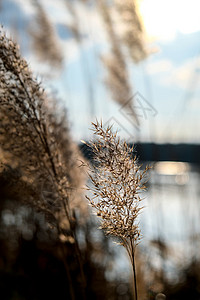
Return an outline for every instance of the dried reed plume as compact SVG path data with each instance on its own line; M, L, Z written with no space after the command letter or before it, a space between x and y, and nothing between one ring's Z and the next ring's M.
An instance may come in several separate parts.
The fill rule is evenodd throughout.
M133 106L130 100L132 96L132 91L131 84L129 81L129 75L127 67L126 60L123 53L120 40L118 37L114 28L113 19L112 21L111 13L107 5L104 0L99 0L99 8L105 24L108 36L109 41L111 45L111 50L109 55L105 55L101 58L104 64L107 71L107 76L105 82L107 86L110 90L112 94L114 100L120 104L123 105L127 103L126 108L131 114L134 118L138 124L138 119L133 108Z
M104 129L101 123L97 122L93 123L94 133L97 137L96 141L90 145L92 147L94 154L94 166L90 168L91 187L87 188L94 194L90 197L86 196L93 208L95 208L97 216L101 217L101 228L104 229L107 234L118 238L121 244L126 248L132 264L134 277L135 299L137 299L137 290L135 264L135 249L141 237L140 231L137 219L141 209L140 203L141 201L140 193L145 187L144 177L145 177L148 167L144 171L140 172L140 166L138 166L136 156L133 158L133 149L128 146L126 142L122 142L118 136L117 138L117 133L113 133L111 127Z
M73 3L71 1L65 0L65 4L72 18L72 24L68 26L72 32L77 42L80 43L81 41L81 34L80 25L80 21Z
M63 59L59 45L59 42L54 29L46 13L39 0L32 0L33 5L36 9L36 21L34 25L35 26L31 25L29 32L33 40L33 47L41 61L45 61L54 66L55 67L60 68L62 64Z
M136 0L125 0L123 1L119 0L115 0L116 6L116 8L119 14L119 18L121 19L121 26L123 26L122 39L123 44L126 46L129 52L130 56L133 60L134 62L138 62L142 60L147 57L147 51L145 48L144 38L145 38L143 25L139 14L138 7L138 1Z
M3 156L2 163L18 169L21 176L17 179L22 182L21 188L31 193L25 197L27 204L44 213L48 218L50 225L55 225L61 239L74 244L74 250L80 269L80 273L82 277L82 284L85 284L81 259L75 232L76 222L76 209L82 213L85 203L79 199L81 186L83 177L80 171L78 160L79 153L76 147L71 140L66 122L66 113L60 115L59 111L55 113L55 105L52 99L48 99L41 86L34 78L25 60L20 57L18 47L11 39L7 38L0 26L0 91L1 95L0 100L0 146ZM64 260L69 282L71 282L70 275L65 259ZM73 288L70 289L71 299L74 299L73 292Z
M61 216L65 215L65 219L67 218L70 235L73 235L72 226L74 215L75 203L78 206L82 205L82 201L77 202L73 199L77 199L77 191L80 187L82 176L78 167L77 158L79 154L77 149L70 137L68 127L66 123L66 114L55 113L55 108L52 101L48 99L41 86L33 77L25 60L21 58L17 45L7 37L0 27L0 90L1 94L0 101L0 147L4 153L5 163L20 169L25 183L30 184L37 193L35 196L31 195L27 200L28 204L33 205L38 209L57 220L58 225L61 221Z

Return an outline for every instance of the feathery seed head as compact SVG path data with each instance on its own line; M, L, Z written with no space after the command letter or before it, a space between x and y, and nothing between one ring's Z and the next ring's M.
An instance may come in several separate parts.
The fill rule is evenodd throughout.
M89 188L94 195L86 198L90 201L91 206L96 209L97 215L102 218L101 228L105 230L107 234L115 236L123 240L126 239L132 239L136 245L141 236L137 220L139 214L141 209L140 205L141 199L140 194L141 190L145 188L143 179L145 176L147 168L143 171L140 170L140 166L138 166L136 157L133 156L133 147L130 147L127 143L120 140L116 133L113 133L111 127L104 129L103 125L97 121L96 123L92 123L94 132L97 137L96 141L91 144L95 155L94 166L90 168L91 187Z

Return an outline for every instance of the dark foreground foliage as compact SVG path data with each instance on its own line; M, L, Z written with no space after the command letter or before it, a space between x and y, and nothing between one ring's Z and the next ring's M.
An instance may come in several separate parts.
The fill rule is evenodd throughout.
M1 299L7 300L14 299L53 299L72 299L72 295L77 299L83 299L82 290L82 280L73 243L60 241L56 231L49 230L49 228L45 226L43 217L34 210L24 206L22 207L19 201L20 193L16 194L17 186L13 179L17 172L15 169L6 173L5 171L0 174L0 207L1 221L0 244L0 279ZM108 248L107 239L101 240L102 245L98 244L98 248L91 240L92 224L89 222L82 227L77 228L77 231L81 231L85 241L81 251L85 278L86 279L85 294L85 299L118 299L118 282L108 282L105 275L108 264L106 262L109 258L107 257L109 252ZM92 258L98 256L101 258L101 263ZM126 287L127 292L128 290L127 284L123 283ZM21 197L25 191L21 190ZM10 216L15 216L12 221ZM17 184L21 184L19 180ZM21 222L18 220L22 218Z

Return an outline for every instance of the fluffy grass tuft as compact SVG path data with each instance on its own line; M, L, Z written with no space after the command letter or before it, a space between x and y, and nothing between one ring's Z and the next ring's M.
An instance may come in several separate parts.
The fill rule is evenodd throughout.
M97 216L101 217L101 228L105 231L107 235L111 235L117 238L126 249L130 258L133 267L135 291L135 299L137 299L137 290L135 264L134 258L135 256L135 249L141 237L138 221L138 216L142 208L141 203L142 199L140 195L145 188L145 179L148 168L147 166L144 171L141 171L141 167L138 165L136 156L134 156L134 148L129 146L125 141L121 141L116 132L114 134L111 127L104 128L102 124L97 121L96 123L92 123L95 136L98 138L90 145L92 147L94 154L94 165L90 169L91 186L87 188L92 192L92 196L86 196L93 208L95 209Z

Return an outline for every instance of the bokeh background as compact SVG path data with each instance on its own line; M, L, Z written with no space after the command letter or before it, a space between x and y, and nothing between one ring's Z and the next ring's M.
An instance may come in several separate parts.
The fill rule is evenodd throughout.
M49 95L57 100L57 105L66 108L71 137L79 147L84 157L90 160L89 149L81 142L92 140L91 124L95 119L102 120L105 125L112 125L127 142L134 145L140 163L152 165L147 190L144 194L144 209L140 221L143 238L138 248L137 268L140 299L155 299L157 293L164 293L168 299L200 299L200 273L199 248L200 244L199 203L199 162L199 133L200 91L199 87L200 73L200 27L199 14L200 4L198 0L162 0L119 1L71 0L0 0L0 22L6 31L20 46L20 51L27 61L34 74L42 84ZM10 176L17 176L10 169L0 173L1 201L1 256L0 260L2 299L68 299L65 271L59 259L57 244L53 231L49 231L44 217L30 208L19 205L16 193L9 193ZM85 267L89 284L87 299L131 299L131 268L125 252L120 246L116 245L99 230L96 218L88 216L87 224L81 224L77 230L79 241L85 256ZM73 252L69 245L65 249L68 256L68 262L73 260ZM76 282L76 266L72 278Z

